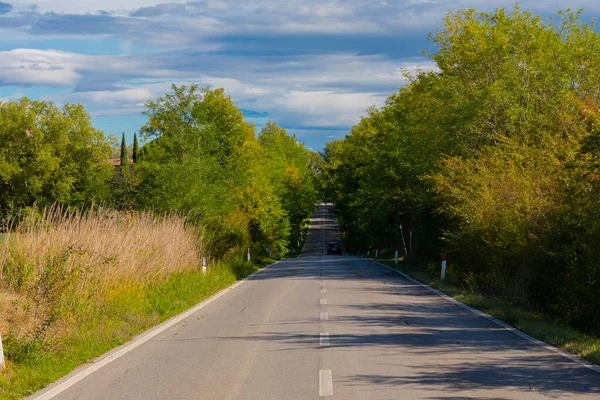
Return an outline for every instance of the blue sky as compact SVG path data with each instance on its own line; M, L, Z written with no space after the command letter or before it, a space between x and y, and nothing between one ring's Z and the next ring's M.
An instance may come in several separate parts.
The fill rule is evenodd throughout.
M371 105L381 106L388 95L404 84L400 69L435 68L429 59L421 55L420 50L434 51L426 36L440 27L446 12L471 7L488 12L498 7L511 7L514 2L499 0L385 0L381 1L289 0L211 0L189 1L136 0L0 0L0 101L26 96L60 103L81 102L92 115L95 125L107 134L126 132L130 138L144 122L144 102L168 92L171 83L223 87L250 121L260 128L267 120L274 120L314 150L321 150L326 141L343 137ZM547 1L525 1L519 2L523 8L546 16L566 7L584 8L586 19L600 14L600 4L597 0Z

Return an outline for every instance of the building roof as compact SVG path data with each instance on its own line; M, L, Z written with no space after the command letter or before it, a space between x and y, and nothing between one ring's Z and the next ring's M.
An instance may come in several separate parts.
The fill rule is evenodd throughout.
M108 163L115 167L117 167L121 166L121 163L120 159L108 159ZM128 159L129 165L133 165L134 164L133 159Z

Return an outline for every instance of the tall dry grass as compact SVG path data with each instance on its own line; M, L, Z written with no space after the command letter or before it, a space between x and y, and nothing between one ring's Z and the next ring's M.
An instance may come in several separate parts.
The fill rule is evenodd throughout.
M150 213L119 212L100 208L93 208L84 212L51 207L39 212L32 211L12 232L5 235L0 246L0 331L16 338L45 334L49 327L58 333L61 324L66 325L73 322L69 317L77 307L99 307L124 290L158 282L175 272L198 268L202 242L194 231L186 227L185 218L178 215L157 216Z

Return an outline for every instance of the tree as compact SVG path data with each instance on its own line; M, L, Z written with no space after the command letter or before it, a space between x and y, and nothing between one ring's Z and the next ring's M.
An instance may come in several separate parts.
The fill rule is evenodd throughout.
M559 12L559 24L514 7L513 11L478 12L471 9L448 14L441 29L430 37L439 49L429 56L437 63L437 70L408 76L410 82L378 109L371 109L344 140L326 146L322 174L326 195L335 202L349 245L366 246L387 241L388 246L398 239L398 222L416 232L417 250L423 262L438 258L440 252L448 252L453 261L450 273L468 286L539 306L571 321L599 328L600 318L591 312L600 306L597 293L600 288L600 263L596 258L600 228L598 127L600 95L600 38L593 27L581 22L579 13Z
M293 227L298 228L304 218L308 217L313 211L317 193L314 183L314 176L311 167L311 152L298 142L295 136L289 136L285 130L279 127L273 122L268 122L259 135L258 140L265 153L265 167L271 183L274 187L284 209L287 213Z
M127 148L125 134L123 131L122 136L121 144L120 159L120 164L122 169L129 166L129 161Z
M293 227L297 228L304 217L308 216L314 206L315 194L310 167L310 152L275 124L268 124L257 141L253 126L245 122L242 114L222 89L211 90L192 85L172 88L172 92L147 104L148 121L139 131L149 140L140 151L143 155L135 169L141 180L138 189L137 204L161 212L177 210L187 213L191 221L208 227L211 254L223 254L251 246L264 255L266 246L271 248L274 257L286 254Z
M148 123L140 130L150 141L142 149L144 155L137 168L141 178L138 201L142 206L163 212L177 210L186 212L192 220L210 227L212 252L220 254L251 245L277 247L280 240L285 240L289 232L279 201L264 176L261 164L262 152L255 138L254 128L245 122L241 113L222 89L210 90L192 86L173 86L173 92L147 104Z
M110 145L101 131L93 128L90 117L81 105L68 104L61 108L50 102L36 101L22 98L0 103L0 211L5 217L7 213L16 213L24 207L30 207L36 203L41 206L56 202L75 206L89 204L94 201L105 201L109 196L110 180L112 176L112 168L107 162L110 151Z
M137 133L138 132L134 133L134 139L133 143L132 158L134 163L137 163L139 158L139 147L138 142Z
M137 190L138 180L133 168L135 168L129 164L128 149L126 142L125 133L123 133L120 148L120 166L117 171L113 184L113 204L118 208L132 208L135 202L135 194ZM136 146L136 141L134 135L134 150Z

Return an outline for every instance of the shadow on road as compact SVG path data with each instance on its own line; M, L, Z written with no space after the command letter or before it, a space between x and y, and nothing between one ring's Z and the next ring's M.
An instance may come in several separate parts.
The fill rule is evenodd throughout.
M251 280L284 279L301 279L320 280L325 273L328 281L335 281L335 290L350 292L357 295L344 297L327 305L329 312L329 323L349 334L330 333L328 349L335 351L355 351L380 349L381 362L402 367L398 360L421 357L429 361L424 366L414 365L405 376L368 374L347 376L344 385L355 386L400 387L410 385L445 392L439 397L426 397L430 399L467 399L458 392L486 389L503 389L522 393L534 391L552 398L562 398L564 393L600 395L600 374L523 339L487 320L458 307L391 271L358 257L341 256L326 256L326 242L338 238L335 215L329 212L329 206L323 206L314 214L306 245L301 256L255 276ZM319 348L320 334L274 332L278 329L273 325L269 331L247 336L215 337L210 340L255 341L273 342L287 345L274 351L300 351ZM379 302L368 301L358 302L353 298L374 299L385 297ZM280 324L301 324L302 321L290 319ZM496 400L500 397L477 397L483 399ZM455 398L447 395L457 393Z

